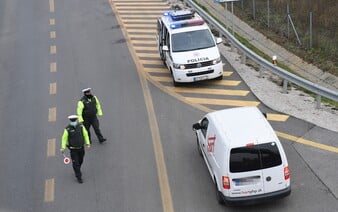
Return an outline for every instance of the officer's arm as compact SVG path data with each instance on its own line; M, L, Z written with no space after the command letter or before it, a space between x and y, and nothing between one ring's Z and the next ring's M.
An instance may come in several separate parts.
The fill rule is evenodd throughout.
M90 141L89 138L88 133L85 127L82 125L82 132L84 137L84 141L85 145L90 145Z
M61 147L61 149L65 150L68 142L68 132L65 128L62 136Z
M83 108L84 110L84 105L82 101L78 101L77 108L78 121L81 122L83 122L84 121L82 116Z
M102 116L103 114L100 103L97 97L95 96L93 97L97 100L96 101L97 115Z

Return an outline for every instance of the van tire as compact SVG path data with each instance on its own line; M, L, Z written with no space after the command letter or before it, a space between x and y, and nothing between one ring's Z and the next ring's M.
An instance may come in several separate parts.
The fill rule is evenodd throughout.
M218 190L218 188L216 179L213 180L215 180L215 184L216 198L217 202L221 205L224 205L225 204L222 193Z
M197 147L199 155L202 157L203 157L202 151L200 145L199 140L197 134L196 135Z

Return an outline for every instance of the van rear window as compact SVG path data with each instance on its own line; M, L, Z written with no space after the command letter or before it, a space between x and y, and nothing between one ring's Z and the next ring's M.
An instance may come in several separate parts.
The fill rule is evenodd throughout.
M242 172L258 170L262 169L269 168L281 165L282 163L281 157L277 146L275 142L268 143L256 145L237 148L232 149L230 155L230 172L234 173L238 172Z

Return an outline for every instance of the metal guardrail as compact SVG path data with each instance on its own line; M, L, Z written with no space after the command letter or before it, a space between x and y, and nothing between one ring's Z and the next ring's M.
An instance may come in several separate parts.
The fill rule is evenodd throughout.
M261 57L249 49L241 43L229 32L219 23L215 20L210 15L191 0L184 0L184 3L190 7L196 10L203 19L210 25L215 28L219 31L221 35L225 36L231 43L232 47L236 47L243 55L244 57L248 57L260 66L260 70L266 69L270 71L283 79L283 88L286 93L288 81L298 86L314 93L317 95L317 103L316 107L320 109L321 98L322 96L333 101L338 102L338 93L297 76L279 67L274 65L270 62Z

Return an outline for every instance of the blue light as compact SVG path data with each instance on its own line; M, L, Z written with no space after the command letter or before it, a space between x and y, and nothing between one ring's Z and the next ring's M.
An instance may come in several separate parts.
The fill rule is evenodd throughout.
M183 26L182 25L181 23L175 23L177 24L172 24L169 26L173 29L179 28Z

